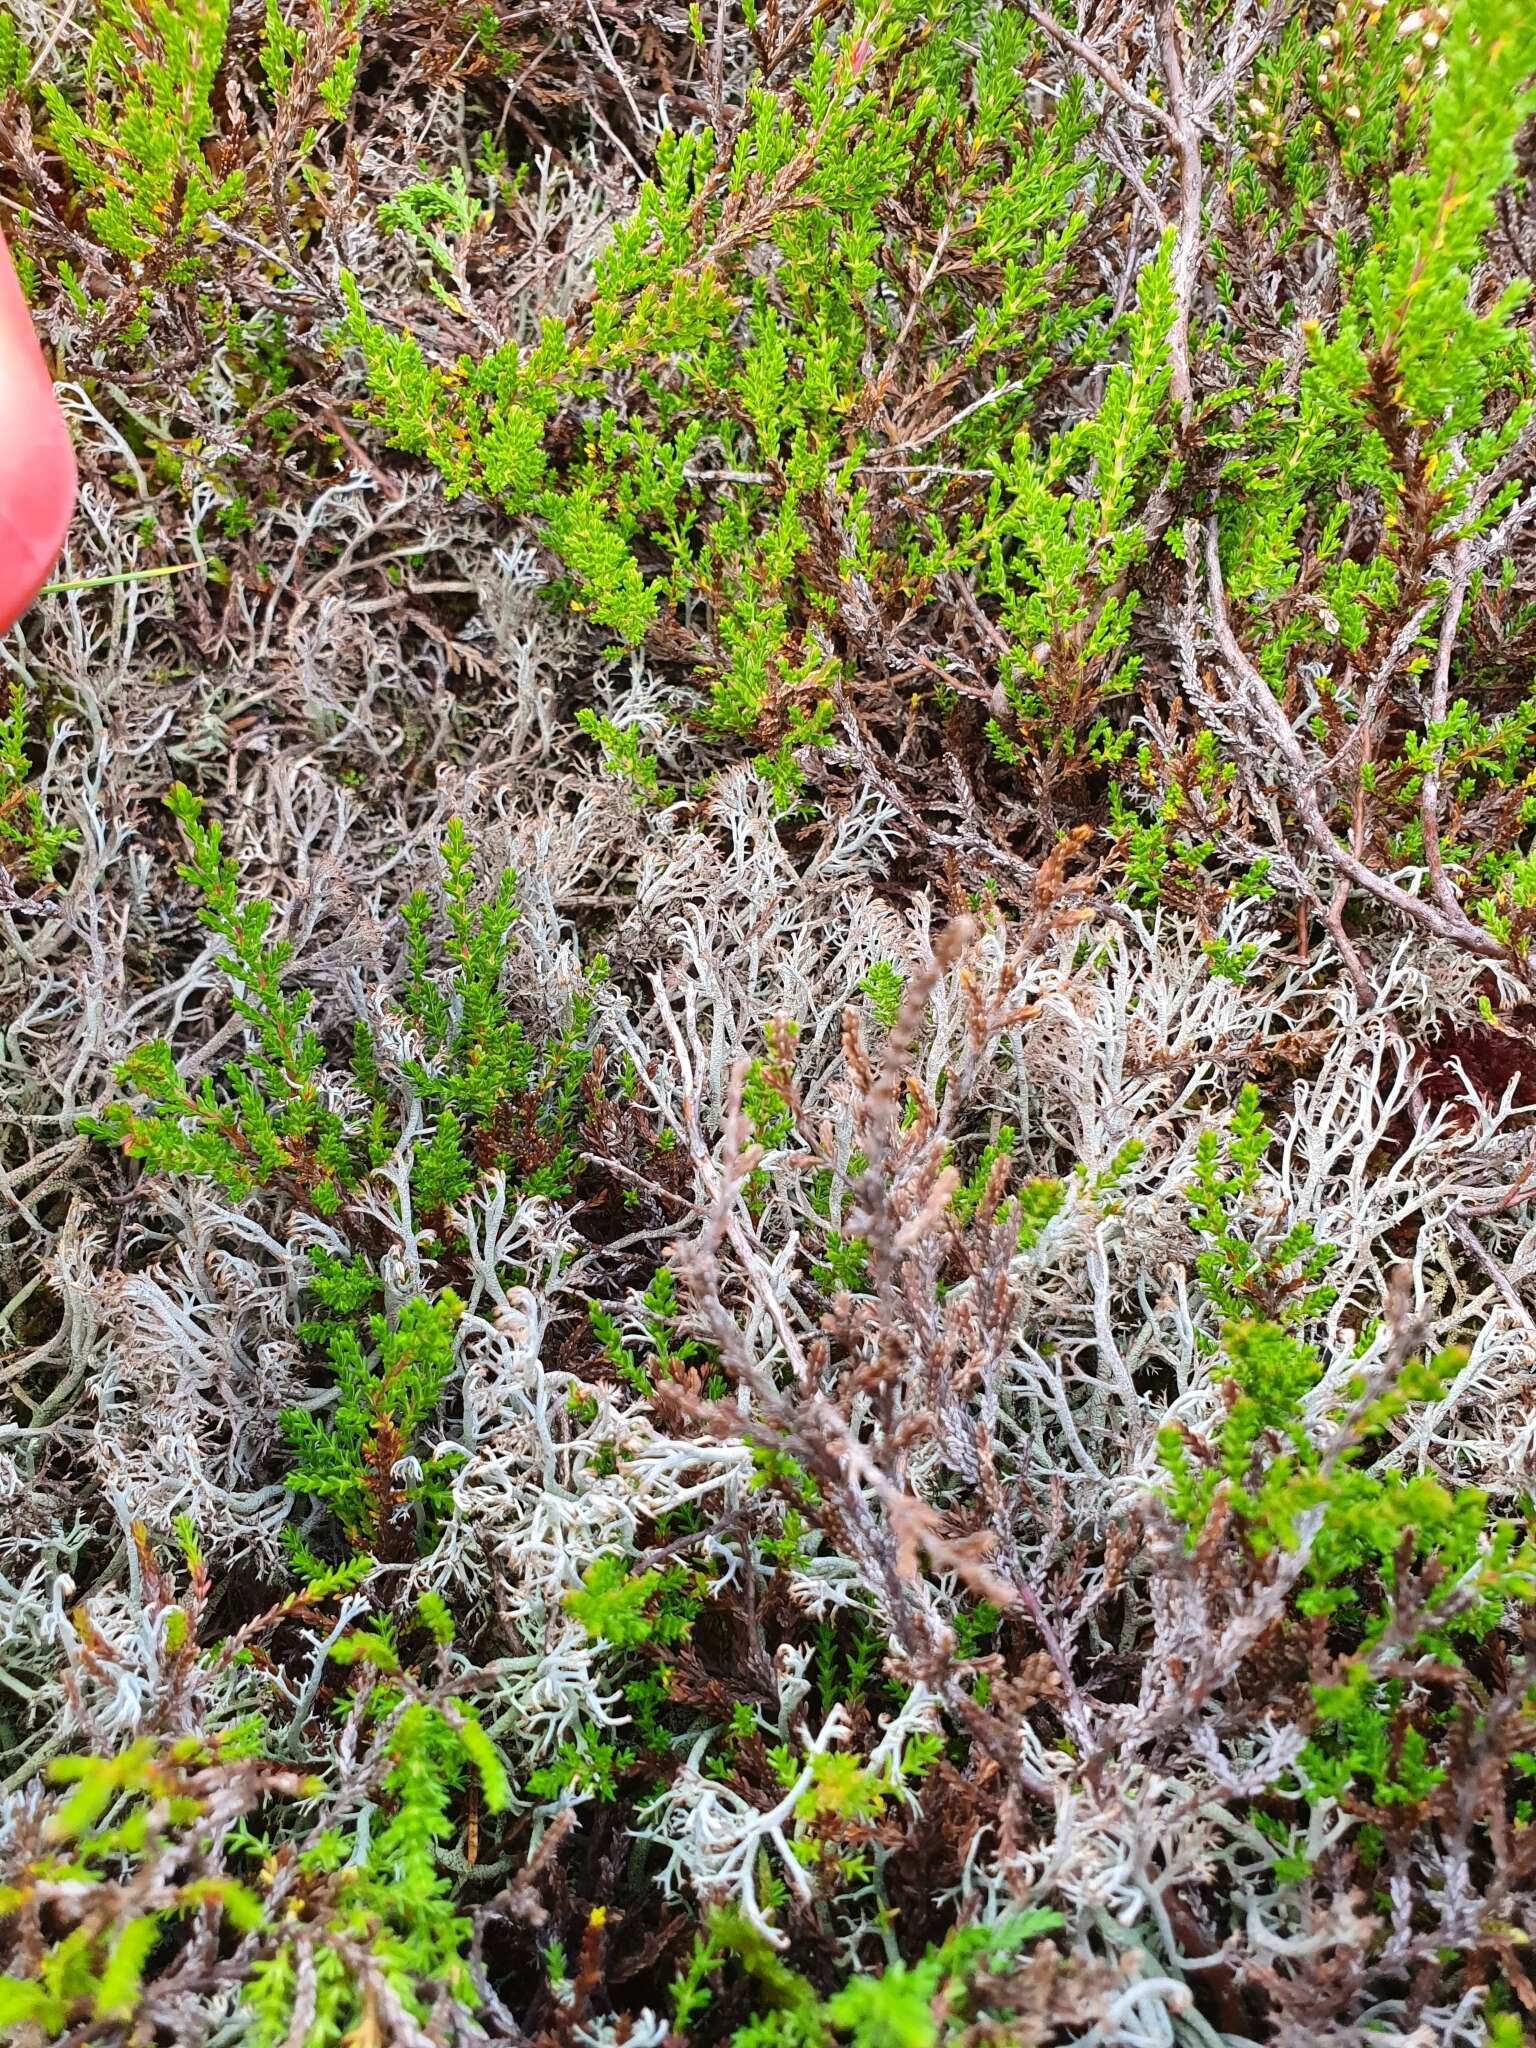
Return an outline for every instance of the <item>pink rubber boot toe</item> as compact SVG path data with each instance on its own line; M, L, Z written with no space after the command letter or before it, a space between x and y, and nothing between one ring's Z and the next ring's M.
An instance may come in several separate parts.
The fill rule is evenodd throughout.
M37 594L61 551L74 505L76 469L72 447L5 243L0 237L0 632L8 628Z

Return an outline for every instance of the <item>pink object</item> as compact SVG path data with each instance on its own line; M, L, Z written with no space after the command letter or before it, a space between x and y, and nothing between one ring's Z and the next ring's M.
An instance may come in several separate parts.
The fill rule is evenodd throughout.
M0 237L0 632L8 628L42 587L61 550L74 504L77 471L71 443L5 242Z

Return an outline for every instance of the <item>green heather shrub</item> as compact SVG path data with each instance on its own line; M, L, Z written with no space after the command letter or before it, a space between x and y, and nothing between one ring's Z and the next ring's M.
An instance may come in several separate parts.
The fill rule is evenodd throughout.
M1444 55L1430 64L1401 4L1374 11L1349 52L1304 45L1302 21L1294 21L1256 98L1285 108L1286 143L1247 166L1235 209L1286 241L1298 234L1318 191L1318 162L1302 140L1319 126L1347 134L1340 159L1354 174L1376 176L1367 234L1340 247L1338 313L1306 324L1306 363L1297 379L1262 373L1221 437L1229 448L1219 506L1220 549L1228 593L1248 614L1257 667L1277 692L1302 663L1317 663L1315 734L1331 750L1358 733L1333 781L1340 817L1360 802L1394 865L1431 861L1463 870L1477 921L1500 939L1523 948L1527 829L1534 821L1536 699L1479 684L1477 646L1449 656L1466 595L1469 542L1496 527L1521 492L1506 460L1528 428L1536 392L1522 278L1489 292L1478 284L1499 191L1512 176L1516 138L1536 102L1536 25L1528 9L1505 0L1471 0L1455 9L1450 33L1425 38ZM1409 672L1428 681L1438 636L1461 680L1453 695L1447 672L1380 738L1350 677L1380 661L1401 620L1417 621ZM1474 571L1473 592L1504 570L1495 559ZM1445 814L1425 807L1430 776ZM1427 823L1443 835L1439 848L1425 843Z
M0 1911L25 1938L17 1947L29 1966L0 1978L0 2022L10 2039L132 2038L148 2025L146 1977L178 1973L216 1988L221 1941L240 1951L237 2000L242 2040L276 2047L299 2036L308 2048L335 2048L363 2037L382 2001L423 2022L446 1993L467 2011L478 2003L468 1965L470 1920L454 1911L451 1879L437 1866L436 1846L457 1830L451 1814L472 1777L487 1813L502 1812L511 1797L504 1766L471 1705L402 1672L387 1630L335 1632L329 1650L337 1675L359 1674L339 1703L353 1744L352 1777L368 1794L362 1807L322 1775L295 1769L266 1753L282 1739L260 1711L204 1733L139 1737L113 1753L60 1756L50 1764L30 1831L29 1851L0 1890ZM231 1670L273 1627L318 1617L346 1586L345 1573L314 1582L271 1610L237 1640L203 1650L197 1638L210 1587L191 1527L180 1531L191 1580L180 1599L135 1530L167 1657L182 1669Z
M571 604L630 643L663 629L709 681L712 722L728 732L777 734L855 676L891 620L918 614L963 577L996 600L1007 641L1006 687L1022 709L1050 688L1035 646L1054 631L1081 652L1096 689L1126 687L1123 574L1143 548L1135 518L1166 449L1167 254L1147 267L1134 310L1117 324L1101 299L1068 290L1099 171L1086 146L1092 118L1075 88L1044 117L1024 111L1034 33L1014 10L963 6L931 21L903 0L841 32L817 26L802 74L780 91L754 86L729 135L702 129L661 135L655 179L599 258L593 295L580 320L475 362L433 363L414 339L370 323L355 283L345 337L363 350L378 418L393 445L429 457L455 492L472 487L536 522L571 574ZM1056 365L1122 352L1097 415L1039 452L1026 431L1034 397ZM907 271L915 225L933 252L922 277ZM896 681L909 666L898 643L888 650Z
M1341 252L1342 301L1334 319L1306 327L1307 365L1292 391L1259 387L1241 427L1246 449L1228 464L1222 542L1230 594L1273 617L1261 666L1276 680L1289 660L1326 657L1335 645L1356 652L1371 638L1371 620L1421 583L1428 560L1448 532L1473 533L1494 524L1519 487L1480 490L1531 416L1531 347L1513 320L1525 294L1520 282L1480 299L1472 287L1499 194L1514 169L1514 141L1532 106L1536 32L1526 11L1503 0L1470 0L1444 43L1446 73L1431 90L1401 5L1376 10L1351 61L1314 45L1298 66L1304 24L1293 20L1275 57L1274 96L1318 109L1287 124L1293 140L1266 196L1260 163L1248 160L1240 205L1249 212L1268 196L1267 219L1280 234L1294 233L1318 193L1317 160L1299 144L1324 121L1345 125L1336 102L1341 60L1368 77L1371 109L1352 122L1342 161L1356 173L1392 173L1371 211L1371 241ZM1375 494L1379 554L1366 564L1345 543L1349 505L1362 485ZM1305 593L1296 587L1306 533L1316 528L1307 552L1320 570Z
M196 237L205 215L229 211L243 196L244 174L235 169L221 179L212 174L198 148L214 129L213 94L228 29L230 0L152 0L148 8L101 0L95 34L85 63L85 100L75 106L52 81L40 88L51 140L87 205L87 219L103 250L125 264L138 264L160 249L175 263Z
M31 54L14 17L8 9L0 8L0 92L8 95L20 93L24 88L30 66Z
M1501 1513L1478 1487L1448 1488L1430 1472L1409 1470L1395 1457L1397 1425L1444 1398L1467 1356L1454 1348L1428 1360L1411 1357L1399 1335L1362 1331L1355 1352L1362 1359L1384 1338L1379 1362L1331 1374L1317 1345L1306 1340L1337 1297L1322 1277L1338 1258L1304 1219L1287 1226L1261 1197L1260 1176L1272 1139L1252 1083L1243 1087L1225 1135L1207 1128L1199 1140L1190 1219L1207 1246L1196 1262L1209 1301L1229 1318L1212 1369L1224 1410L1209 1437L1169 1423L1157 1438L1167 1506L1191 1553L1205 1550L1216 1533L1239 1546L1260 1583L1280 1572L1299 1634L1312 1640L1314 1726L1296 1774L1308 1795L1409 1807L1446 1778L1442 1735L1408 1708L1414 1659L1457 1672L1478 1656L1509 1615L1536 1602L1536 1530L1527 1514Z
M761 2012L731 2035L732 2048L877 2048L936 2048L968 2038L969 2028L997 2029L1040 1990L1038 1975L1025 1989L1010 1979L1009 1962L1038 1936L1061 1926L1060 1915L1039 1911L1013 1914L992 1924L958 1929L933 1946L913 1966L896 1965L874 1977L853 1976L843 1987L824 1998L738 1916L722 1912L696 1941L692 1957L673 1985L674 2026L683 2031L710 2003L709 1977L729 1959L737 1960L751 1978Z
M1413 1678L1416 1663L1443 1682L1477 1658L1510 1612L1536 1602L1536 1536L1529 1517L1499 1513L1478 1488L1449 1489L1429 1473L1406 1471L1391 1461L1393 1424L1422 1405L1440 1400L1466 1358L1456 1351L1426 1362L1389 1355L1384 1365L1345 1376L1322 1405L1314 1397L1326 1374L1319 1353L1279 1323L1245 1322L1228 1326L1216 1378L1227 1398L1220 1426L1208 1441L1170 1424L1159 1437L1159 1454L1168 1477L1167 1504L1192 1551L1208 1541L1213 1522L1240 1543L1261 1576L1276 1563L1297 1562L1291 1601L1302 1634L1328 1646L1327 1676L1313 1680L1313 1729L1295 1772L1306 1797L1368 1801L1377 1808L1412 1808L1446 1780L1468 1731L1431 1715Z
M1476 1488L1451 1493L1434 1478L1374 1464L1388 1445L1390 1425L1414 1405L1439 1399L1464 1358L1453 1352L1431 1362L1401 1362L1386 1376L1355 1373L1344 1381L1321 1416L1309 1417L1307 1402L1325 1375L1317 1352L1279 1325L1249 1322L1227 1327L1218 1381L1232 1392L1220 1429L1197 1463L1178 1429L1166 1430L1161 1442L1172 1511L1196 1545L1219 1495L1256 1555L1299 1551L1306 1560L1296 1606L1303 1615L1346 1616L1358 1628L1362 1650L1411 1621L1410 1645L1452 1657L1458 1635L1480 1638L1497 1624L1505 1601L1530 1599L1536 1590L1536 1553L1522 1521L1496 1515ZM1391 1598L1400 1581L1420 1587L1420 1606L1406 1613Z
M355 280L341 337L363 355L376 420L391 443L532 524L564 568L569 604L614 636L689 667L707 688L709 724L777 747L757 758L787 810L800 796L796 750L829 740L834 706L885 726L909 701L945 724L966 701L985 710L995 767L1042 798L1047 827L1069 809L1107 823L1128 888L1147 899L1185 900L1240 849L1252 880L1275 852L1236 733L1302 669L1316 698L1283 784L1318 788L1307 835L1326 860L1359 812L1373 865L1428 868L1435 928L1488 953L1525 948L1536 699L1507 687L1476 645L1434 667L1437 633L1451 650L1487 572L1474 552L1520 495L1513 467L1535 391L1520 279L1487 293L1475 282L1535 88L1536 28L1522 0L1462 0L1422 48L1405 0L1342 15L1321 35L1294 14L1265 53L1240 110L1228 217L1213 227L1214 317L1191 323L1178 235L1164 232L1114 304L1089 256L1088 226L1118 187L1078 77L1043 101L1031 87L1051 42L1021 9L968 4L930 16L904 0L836 26L818 19L793 77L760 76L722 125L661 132L654 176L600 255L585 305L528 343L450 359L370 313ZM1249 657L1222 652L1229 712L1215 723L1188 684L1138 733L1147 650L1163 661L1144 596L1208 572ZM1333 238L1334 304L1303 321L1299 299L1330 175L1355 180L1363 201ZM594 736L642 795L659 796L654 777L611 721ZM1275 265L1278 303L1236 290L1239 253ZM1213 940L1212 972L1240 979L1256 953ZM1403 673L1363 691L1357 681L1396 641Z
M172 1048L164 1040L142 1046L123 1065L118 1079L144 1101L111 1103L87 1128L153 1170L205 1174L233 1196L272 1186L328 1217L342 1213L348 1193L401 1145L406 1106L419 1106L433 1126L432 1140L413 1154L410 1188L417 1217L440 1221L485 1171L516 1171L529 1192L558 1196L568 1188L572 1157L565 1135L590 1058L584 1043L591 1001L578 995L566 1034L535 1043L512 1012L502 982L517 914L515 875L504 870L487 902L477 905L474 855L457 820L446 831L440 903L418 890L405 905L404 976L394 1005L416 1051L386 1063L367 1022L355 1023L349 1060L338 1060L309 1023L314 994L282 986L292 947L269 939L271 904L241 899L237 864L223 852L221 826L202 823L202 804L179 784L165 801L188 835L192 858L179 872L201 897L200 920L225 947L216 962L231 984L233 1008L248 1028L249 1056L193 1087L180 1077Z
M0 867L34 883L50 880L55 863L71 842L69 827L48 821L41 795L31 777L32 769L28 756L29 724L27 700L23 684L18 680L12 685L8 712L0 720Z
M225 1763L242 1767L224 1776L244 1783L252 1806L268 1788L261 1773L251 1770L241 1731L232 1738L204 1743L192 1737L161 1746L144 1737L109 1759L86 1756L55 1759L47 1771L50 1784L59 1788L41 1832L47 1845L0 1892L0 1910L41 1924L46 1889L69 1883L79 1898L118 1882L129 1896L158 1860L171 1865L142 1908L81 1914L75 1924L39 1942L34 1972L0 1977L0 2025L11 2031L35 2026L49 2039L62 2038L75 2024L132 2019L150 1955L173 1931L201 1913L244 1933L261 1924L261 1906L255 1894L237 1879L180 1873L195 1857L178 1840L208 1811L199 1778Z
M193 1084L182 1077L173 1048L163 1040L140 1046L118 1069L127 1094L83 1126L155 1172L206 1177L236 1200L262 1188L330 1222L354 1248L347 1256L318 1247L309 1254L312 1315L298 1334L324 1360L336 1397L322 1418L302 1408L282 1417L295 1462L288 1483L327 1505L348 1546L385 1558L409 1557L429 1542L456 1453L440 1448L408 1484L395 1471L437 1409L453 1364L453 1330L461 1305L448 1284L385 1315L372 1230L351 1208L365 1178L388 1162L404 1159L402 1221L430 1262L450 1264L461 1241L453 1210L488 1174L500 1174L524 1194L560 1197L571 1192L574 1134L589 1066L590 997L578 992L565 1030L538 1040L512 1011L503 983L517 912L515 876L504 870L489 897L478 903L473 853L457 819L445 833L439 901L418 890L404 905L403 973L386 1009L401 1048L384 1053L367 1021L355 1021L349 1057L340 1056L312 1025L313 991L285 987L291 944L270 937L271 904L242 898L237 867L198 800L178 785L166 801L188 836L192 858L179 872L200 897L199 919L225 949L216 958L246 1032L247 1055ZM299 1569L321 1569L302 1541L289 1532Z
M287 1411L280 1420L297 1462L287 1481L295 1489L327 1504L350 1547L384 1559L430 1547L432 1523L446 1508L445 1479L460 1455L449 1445L420 1458L421 1477L402 1484L395 1474L400 1459L417 1446L419 1432L437 1410L453 1365L453 1331L461 1306L448 1288L430 1302L419 1297L403 1304L392 1323L378 1312L363 1319L358 1312L358 1293L377 1294L379 1281L358 1262L348 1269L319 1250L312 1254L314 1297L327 1314L301 1326L301 1336L320 1350L336 1383L336 1406L322 1421L306 1408Z
M268 0L235 44L231 0L91 0L89 40L77 72L40 79L29 126L58 175L37 176L44 159L30 149L16 166L23 277L35 294L56 285L98 344L127 352L143 346L170 295L183 303L190 287L208 340L239 343L246 323L222 293L233 267L251 260L251 236L273 235L297 255L292 199L319 175L315 153L323 129L346 118L360 63L359 31L369 0ZM29 57L11 14L0 10L0 97L26 93ZM243 58L262 81L266 104L244 109L232 76ZM252 132L252 114L268 131L263 145Z
M1256 1196L1263 1161L1273 1137L1261 1110L1259 1090L1251 1081L1243 1085L1225 1133L1209 1126L1198 1137L1195 1176L1189 1191L1191 1225L1204 1243L1195 1265L1209 1300L1226 1316L1267 1316L1288 1327L1311 1323L1333 1304L1337 1292L1324 1278L1337 1256L1337 1247L1316 1243L1314 1226L1304 1217L1282 1229L1255 1227Z
M469 1966L470 1920L454 1910L454 1880L439 1865L437 1846L458 1832L453 1813L467 1779L475 1777L488 1812L501 1812L511 1799L505 1770L467 1703L442 1706L406 1697L386 1682L363 1688L361 1720L364 1728L380 1728L384 1763L379 1806L368 1829L329 1829L299 1851L294 1868L301 1883L329 1897L319 1922L320 1939L305 1956L313 1972L315 2007L303 2036L308 2048L327 2048L356 2038L377 1996L358 1966L360 1958L413 2016L422 2017L445 1995L470 2012L479 2003ZM244 2002L250 2015L247 2040L275 2048L291 2039L301 1988L295 1941L283 1939L280 1928L266 1955L252 1964ZM248 1846L256 1857L269 1854L269 1841L257 1835ZM339 1651L354 1647L343 1637Z

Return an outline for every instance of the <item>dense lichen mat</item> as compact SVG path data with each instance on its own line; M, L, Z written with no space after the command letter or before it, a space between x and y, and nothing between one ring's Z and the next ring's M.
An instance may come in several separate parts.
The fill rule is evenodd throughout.
M1526 0L876 4L622 0L11 0L0 12L0 211L75 440L82 484L67 554L0 660L0 2032L14 2041L144 2048L712 2048L1514 2048L1536 2028L1536 988L1536 190L1536 17Z

